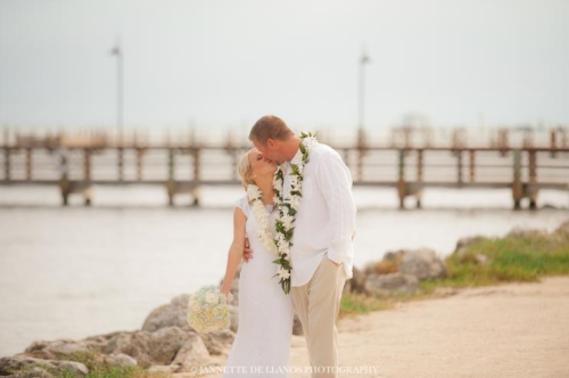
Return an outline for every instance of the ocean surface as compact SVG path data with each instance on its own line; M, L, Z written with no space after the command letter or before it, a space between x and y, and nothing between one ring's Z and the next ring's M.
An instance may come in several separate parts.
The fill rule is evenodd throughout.
M239 187L225 188L203 188L201 208L191 208L189 197L177 196L175 208L166 207L166 192L160 188L137 187L123 188L95 187L93 207L83 208L80 197L72 197L68 208L61 208L59 194L56 187L0 187L0 357L19 352L36 339L77 338L120 330L133 330L139 328L150 311L179 294L192 292L203 285L218 283L225 271L226 256L232 237L232 205L243 193ZM369 261L381 258L385 252L393 249L427 247L432 248L442 257L452 252L458 238L477 234L501 236L514 227L542 228L551 231L569 216L569 192L541 191L538 198L539 211L522 210L511 211L511 193L507 190L425 190L422 210L415 210L410 200L407 210L399 211L396 190L390 189L356 188L354 194L358 207L357 232L355 242L355 265L360 267Z

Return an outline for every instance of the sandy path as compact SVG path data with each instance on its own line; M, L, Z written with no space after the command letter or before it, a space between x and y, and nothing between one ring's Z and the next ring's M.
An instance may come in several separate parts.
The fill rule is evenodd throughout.
M346 377L569 377L569 277L547 277L539 283L519 283L458 290L454 295L420 301L404 303L393 309L340 320L339 325L340 365L347 369L365 366L375 367L376 374L341 374ZM293 345L291 351L291 365L299 367L309 365L303 336L293 336ZM308 374L297 374L293 377L308 377Z

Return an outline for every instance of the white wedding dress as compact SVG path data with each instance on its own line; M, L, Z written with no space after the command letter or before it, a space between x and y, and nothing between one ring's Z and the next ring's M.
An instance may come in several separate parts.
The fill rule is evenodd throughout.
M225 368L223 377L288 377L286 369L288 365L294 313L290 296L284 293L276 277L272 277L276 272L278 265L272 262L277 257L266 249L257 235L257 225L254 214L248 203L246 194L237 201L236 205L242 209L247 217L246 226L246 233L252 253L252 257L248 262L242 261L239 281L238 304L238 326L237 333L229 353ZM272 225L277 211L275 210L268 219ZM271 213L272 205L265 205L266 212Z

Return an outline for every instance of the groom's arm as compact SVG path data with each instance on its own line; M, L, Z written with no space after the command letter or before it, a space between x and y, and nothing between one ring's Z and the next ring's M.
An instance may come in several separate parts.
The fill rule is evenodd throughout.
M331 224L332 237L328 249L328 257L338 264L342 262L346 256L353 254L353 239L355 235L356 217L357 210L352 192L352 176L350 171L339 154L335 151L331 151L319 157L320 159L316 175L321 192L327 205L328 213Z

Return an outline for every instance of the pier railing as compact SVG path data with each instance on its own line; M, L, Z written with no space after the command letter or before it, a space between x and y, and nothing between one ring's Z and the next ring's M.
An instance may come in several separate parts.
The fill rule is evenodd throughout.
M103 137L91 138L86 143L62 143L61 138L22 139L0 145L0 163L3 168L0 173L0 185L53 185L59 188L63 205L69 204L69 195L78 194L83 195L85 205L92 204L95 187L105 185L155 185L165 187L169 205L174 205L174 198L180 194L191 195L193 205L200 205L200 188L204 186L240 185L235 168L240 154L251 148L248 144L236 143L230 140L217 144L170 140L166 143L111 143ZM537 197L540 189L569 191L569 146L523 146L513 147L505 145L486 147L468 147L458 143L450 146L374 146L361 139L353 147L333 145L351 170L355 186L390 187L397 191L400 208L404 208L408 197L414 198L416 207L420 208L422 195L425 189L433 187L456 188L506 188L511 190L513 209L520 209L525 198L530 209L537 209Z

